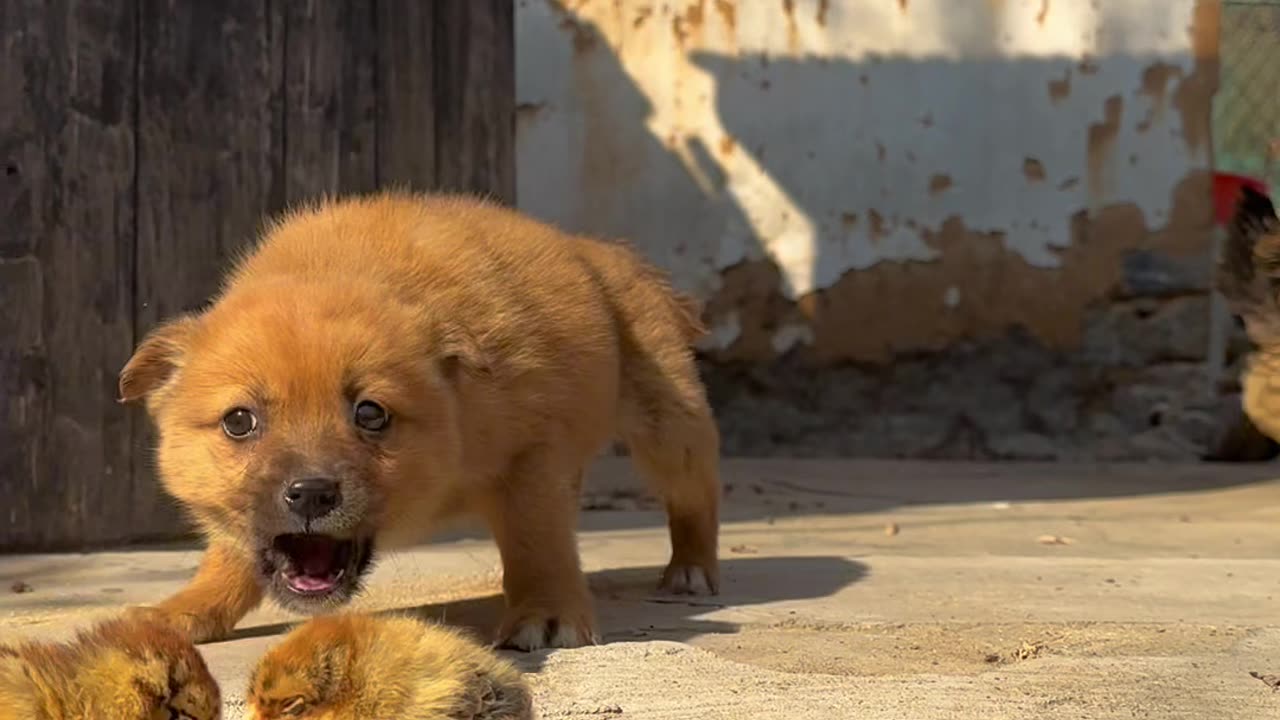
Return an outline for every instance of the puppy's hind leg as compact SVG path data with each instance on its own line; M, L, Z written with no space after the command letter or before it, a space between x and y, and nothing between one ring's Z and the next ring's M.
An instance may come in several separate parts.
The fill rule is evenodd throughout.
M667 512L672 552L671 559L661 578L660 589L676 594L697 594L703 586L711 595L719 592L719 576L717 550L721 486L719 476L719 432L690 358L676 382L650 375L645 382L635 388L624 408L622 436L639 471L663 500Z

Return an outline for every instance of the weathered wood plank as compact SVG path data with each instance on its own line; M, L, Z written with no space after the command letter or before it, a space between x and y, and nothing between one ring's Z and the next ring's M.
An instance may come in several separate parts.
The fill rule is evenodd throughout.
M433 0L377 0L377 163L379 184L430 191L436 187L436 113L434 40L437 2Z
M283 7L280 0L233 0L181 3L170 0L137 0L141 3L138 156L138 212L136 318L138 339L161 320L204 304L216 291L222 275L238 253L255 238L265 217L281 208L284 202L282 76L285 41ZM136 482L153 485L153 433L149 423L142 420L137 445ZM181 527L168 499L157 495L147 532L172 532Z
M437 183L444 189L488 194L507 203L515 203L514 148L515 116L514 0L442 0L436 4L435 72Z
M140 409L127 410L114 404L116 374L142 335L162 319L206 303L236 253L252 240L266 215L315 193L361 191L380 185L467 190L514 200L514 67L513 8L510 0L342 0L234 0L218 3L179 3L174 0L0 0L0 238L0 550L78 548L184 533L187 525L152 476L152 430Z
M114 403L115 371L127 358L132 346L133 207L135 136L136 3L132 0L0 2L0 160L0 213L5 225L0 242L0 495L0 549L73 547L114 542L134 536L138 497L130 485L131 421Z
M376 111L375 78L377 59L375 40L375 4L358 0L291 0L286 11L286 52L284 78L286 104L285 147L286 199L289 204L324 194L371 191L376 185Z

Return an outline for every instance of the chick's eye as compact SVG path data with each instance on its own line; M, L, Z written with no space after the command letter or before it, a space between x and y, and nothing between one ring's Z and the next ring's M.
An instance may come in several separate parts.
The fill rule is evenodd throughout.
M370 432L377 432L385 429L389 423L390 417L385 408L373 401L364 400L358 403L354 411L354 422L361 429Z
M281 712L290 716L298 716L303 714L306 709L306 701L305 697L298 696L288 700L281 708Z
M243 408L235 408L222 417L221 425L226 435L234 439L242 439L247 437L257 429L258 421L256 417L250 410Z

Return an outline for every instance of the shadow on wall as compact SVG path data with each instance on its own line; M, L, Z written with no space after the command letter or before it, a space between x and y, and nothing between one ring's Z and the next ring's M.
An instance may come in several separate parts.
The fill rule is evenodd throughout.
M969 61L874 58L861 62L694 53L693 63L714 77L716 113L736 152L750 153L752 164L769 177L811 229L808 252L765 238L780 271L776 293L800 297L800 302L739 313L741 337L730 357L761 358L792 345L776 328L803 327L815 360L884 362L902 353L943 350L959 340L999 338L1013 328L1023 328L1047 346L1070 350L1083 342L1087 309L1114 294L1178 294L1206 290L1209 214L1207 170L1209 84L1155 58L1111 56L1095 66L1061 58ZM1155 348L1153 358L1126 347L1133 339L1113 335L1114 347L1091 347L1103 362L1143 364L1164 354L1199 360L1206 344L1191 327L1176 348ZM1142 263L1126 278L1126 261L1138 254L1177 271L1151 288ZM1117 78L1143 78L1149 86L1119 87Z
M762 256L748 220L727 186L728 180L712 152L697 138L658 138L650 127L656 108L622 64L598 26L575 15L556 0L545 3L571 37L572 48L564 47L564 36L558 34L544 46L522 48L519 54L533 56L572 52L572 107L556 109L565 112L552 123L543 103L524 103L517 107L518 133L521 137L518 195L522 208L573 231L636 242L657 263L674 271L678 278L713 278L717 273L715 245L752 245L751 257ZM518 69L521 94L536 98L556 93L539 85L560 80L527 65ZM566 173L577 180L570 188L555 179ZM521 38L529 43L551 38ZM579 61L588 54L591 62Z
M548 3L562 33L534 32L520 83L522 97L555 100L553 109L533 102L521 107L521 206L571 229L631 239L686 287L708 299L710 375L733 369L729 380L711 379L730 453L956 458L1195 459L1211 451L1235 399L1205 401L1203 364L1208 344L1210 103L1217 83L1216 55L1197 9L1190 44L1155 54L1139 49L1153 3L1107 11L1106 28L1090 28L1099 57L1008 55L989 13L960 14L937 22L956 58L883 56L842 59L834 53L704 51L666 17L608 19L609 33L554 1ZM654 38L672 23L679 45ZM727 362L750 368L746 382ZM638 65L652 46L653 64ZM736 37L747 37L741 16Z
M712 299L710 315L721 327L722 359L768 359L799 345L820 362L885 362L900 353L942 350L958 340L996 338L1019 326L1050 347L1070 348L1082 342L1085 308L1115 291L1175 293L1205 289L1207 268L1195 266L1208 248L1208 118L1217 67L1193 61L1191 52L1162 55L1128 53L1132 12L1114 14L1095 42L1108 53L1102 58L1002 56L990 13L962 14L939 22L959 59L822 55L706 51L675 28L680 45L664 44L666 15L640 16L605 33L557 2L549 3L563 33L525 33L548 47L522 48L522 57L544 56L520 77L522 96L555 100L557 123L543 122L543 106L523 106L521 205L579 231L628 237L675 274L678 283ZM613 46L625 49L660 108L623 65ZM568 188L540 176L576 162ZM548 68L568 69L573 77L547 80ZM1176 277L1150 280L1150 264ZM1126 355L1121 346L1102 353Z

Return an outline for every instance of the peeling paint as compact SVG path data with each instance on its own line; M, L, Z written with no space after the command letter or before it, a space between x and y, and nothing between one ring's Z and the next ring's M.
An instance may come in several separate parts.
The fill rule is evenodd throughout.
M1048 86L1048 91L1050 99L1055 104L1066 99L1070 96L1071 88L1071 71L1067 68L1061 78L1050 79Z
M1107 185L1112 175L1111 168L1113 149L1120 131L1124 108L1123 98L1118 95L1112 95L1104 102L1104 117L1102 121L1089 126L1087 149L1089 191L1094 198L1104 198L1108 196Z
M740 323L739 314L735 311L730 311L718 320L715 324L708 328L708 332L704 337L699 339L699 348L705 350L728 347L732 346L741 335L742 329Z
M961 293L958 287L954 286L949 286L945 292L943 298L943 302L946 307L953 309L959 305L961 300Z
M788 324L779 328L772 336L771 345L775 354L782 355L802 344L811 345L814 340L813 330L808 325L800 324Z
M1036 183L1044 181L1046 176L1044 166L1038 159L1027 157L1023 163L1023 174L1028 182Z
M518 195L521 208L575 230L626 237L670 271L678 285L714 302L708 319L721 322L736 310L740 329L715 340L746 352L772 353L773 338L791 312L806 312L811 297L842 298L847 312L865 312L873 294L839 289L910 270L912 283L929 281L930 291L905 283L896 292L914 293L922 309L955 286L968 307L990 302L1000 320L1029 327L1052 342L1068 342L1074 312L1026 302L1015 294L984 294L951 274L988 272L982 262L1043 286L1053 276L1074 290L1062 301L1085 304L1106 288L1064 277L1082 271L1110 277L1109 270L1077 259L1081 224L1128 233L1123 242L1169 228L1182 202L1208 203L1179 189L1209 168L1209 104L1216 86L1216 6L1211 0L1133 0L1126 3L977 2L958 15L953 0L519 4L517 12L517 101L540 109L518 131ZM859 342L831 339L843 332L833 320L810 325L814 352L827 357L879 357L886 349L912 349L998 327L955 312L946 329L917 334L910 323L872 324ZM749 292L734 285L744 275L733 268L770 267L777 270L771 283L753 282ZM775 293L782 304L757 307L751 293ZM1124 226L1101 221L1124 208ZM892 295L895 311L914 296Z

